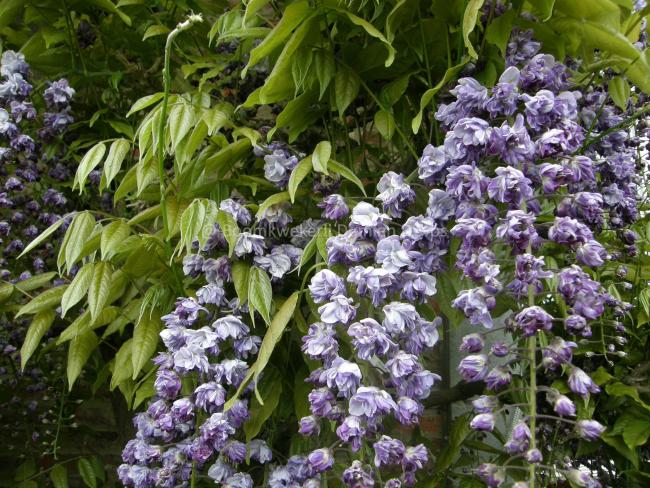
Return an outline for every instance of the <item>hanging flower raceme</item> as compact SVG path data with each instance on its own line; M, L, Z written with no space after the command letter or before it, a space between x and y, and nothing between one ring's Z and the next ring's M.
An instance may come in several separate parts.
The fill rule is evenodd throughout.
M636 141L627 130L611 131L624 117L608 102L606 93L595 90L585 94L571 88L568 70L551 56L537 53L540 47L527 32L515 32L508 46L508 67L491 91L472 78L462 78L450 92L456 100L440 106L435 116L447 130L442 146L427 145L418 164L422 182L432 187L429 214L452 216L450 235L460 240L455 266L474 287L462 290L452 304L478 328L505 330L512 343L500 341L485 352L485 331L465 335L459 349L468 354L457 367L464 381L483 381L489 391L500 396L482 396L474 405L476 415L470 423L473 430L490 432L495 428L496 416L509 406L504 391L518 375L517 388L527 384L527 404L514 405L524 416L512 429L504 450L512 455L510 466L482 465L476 472L489 486L501 486L509 477L509 470L529 466L528 482L533 486L538 475L576 477L539 442L540 424L555 422L572 425L574 438L595 440L606 428L590 417L590 411L573 402L567 393L587 399L600 390L588 374L574 364L574 353L581 338L590 338L595 324L601 337L610 334L614 324L618 335L621 312L630 306L614 298L590 273L607 264L617 252L610 238L601 240L601 234L617 228L622 238L618 246L633 254L634 237L625 242L625 227L635 221L637 204L634 177ZM499 301L505 301L514 310L501 319L492 315ZM538 370L554 373L555 383L549 384L537 376ZM544 391L548 404L538 404L537 396ZM599 140L590 145L589 137Z
M204 281L194 297L179 298L172 312L162 317L165 327L160 336L166 349L154 359L157 369L154 385L155 395L145 411L134 416L137 437L127 443L122 454L124 463L118 469L119 478L126 486L143 487L170 487L186 485L192 476L200 472L223 486L242 488L253 488L253 479L245 466L251 461L264 464L272 459L271 448L261 439L244 440L242 428L250 416L249 399L255 385L251 383L241 388L258 353L261 341L249 319L250 313L247 303L241 303L234 292L233 263L244 261L266 271L273 282L279 283L288 272L298 266L302 252L302 248L257 234L257 230L270 223L267 212L249 231L241 232L234 248L234 258L228 258L226 240L218 224L203 248L183 259L183 271L187 277ZM233 194L231 198L222 201L219 206L242 226L251 226L253 218L241 195ZM284 219L272 225L287 226L290 220ZM328 460L321 460L324 467Z
M387 431L384 426L391 419L405 426L417 424L424 409L423 403L440 377L425 367L423 354L438 343L439 317L428 321L418 310L416 304L430 299L437 292L434 272L443 268L442 258L447 252L450 236L444 225L454 212L433 206L423 215L404 216L415 199L415 193L402 175L389 171L379 182L377 199L381 208L364 201L356 204L351 211L348 230L329 239L326 244L328 268L318 271L311 279L309 291L318 313L318 319L309 326L307 334L302 339L302 350L311 359L320 363L307 380L314 386L308 396L310 415L299 420L299 433L330 446L316 449L304 456L294 455L286 465L276 467L270 475L269 486L276 488L287 486L317 486L335 464L352 463L343 471L341 479L348 487L373 486L386 471L396 477L387 482L391 486L413 486L418 472L428 463L429 455L425 445L407 446L398 432ZM339 220L349 212L344 197L334 194L323 198L324 218ZM326 425L332 421L334 433L325 441ZM339 459L338 452L354 452L354 458Z

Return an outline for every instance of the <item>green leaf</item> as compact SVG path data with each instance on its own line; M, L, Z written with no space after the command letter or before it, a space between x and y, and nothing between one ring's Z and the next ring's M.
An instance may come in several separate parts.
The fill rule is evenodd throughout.
M650 435L650 418L646 417L624 417L625 421L623 427L623 439L628 447L631 449L635 449L646 444Z
M131 228L124 220L119 219L106 226L102 231L100 245L102 259L109 261L119 247L131 233Z
M307 0L300 0L287 5L280 20L259 45L251 51L248 63L242 72L242 78L246 76L247 70L258 63L282 45L296 27L308 17L311 12L311 8Z
M629 85L625 79L620 76L616 76L611 79L608 86L609 94L612 99L618 108L619 107L621 110L626 111L630 96L630 89Z
M420 100L420 108L418 114L412 119L412 130L415 135L419 131L421 124L424 110L431 101L436 93L452 79L456 76L467 62L469 60L465 59L461 63L446 70L445 74L438 84L432 88L425 91Z
M317 248L316 239L317 241L318 232L316 232L304 248L301 257L300 262L298 268L299 272L306 263L315 255Z
M268 4L270 0L250 0L246 3L246 7L242 23L242 25L245 25L247 20L261 9L267 4Z
M23 11L24 7L25 0L3 0L0 4L0 27L5 27L11 24L18 15Z
M364 185L361 181L350 169L334 160L330 160L329 165L329 170L335 173L340 175L351 182L355 184L362 192L366 196L367 196Z
M326 174L328 174L327 166L331 156L331 143L328 141L320 141L317 145L312 155L312 163L314 171Z
M80 315L65 329L61 333L57 339L57 345L62 344L86 332L90 331L108 324L115 320L119 313L118 307L112 306L108 306L102 310L102 311L96 319L92 320L89 311L85 311Z
M54 308L59 305L62 297L68 285L62 285L57 287L48 289L35 297L29 302L21 307L14 317L18 317L22 315L35 314L44 310Z
M194 126L196 122L196 116L191 105L190 105L184 101L180 101L171 108L168 119L171 139L172 144L170 145L174 151L180 142L189 132Z
M68 351L67 370L67 375L69 387L69 390L71 390L76 380L79 376L83 367L98 344L98 339L94 332L90 331L82 334L72 339L70 343Z
M117 139L111 144L108 155L104 164L104 169L101 182L100 183L100 190L108 187L120 170L123 162L126 156L129 152L131 148L131 145L129 141L125 139Z
M233 253L235 245L239 236L240 231L236 221L231 214L220 209L217 214L216 220L229 246L228 256L231 257Z
M64 218L60 218L60 219L50 226L31 242L28 244L18 257L18 259L28 253L33 249L45 241L50 236L63 224L65 220Z
M282 305L274 317L261 343L257 359L240 385L236 393L226 403L224 407L224 411L228 410L247 386L251 379L257 383L260 375L266 367L276 346L292 316L297 305L300 293L295 291ZM263 405L264 403L256 388L256 395L259 402Z
M88 306L91 317L93 320L98 317L100 313L104 308L107 303L108 299L113 271L111 266L109 263L101 261L96 264L90 284L88 292Z
M611 383L606 386L606 390L609 395L617 397L622 396L626 396L635 400L638 405L641 406L650 412L650 406L646 403L640 398L638 389L636 387L619 382L614 382L616 383Z
M244 261L235 261L232 265L231 274L232 272L233 282L240 304L244 304L248 299L248 289L250 266Z
M24 292L28 292L51 284L51 280L58 274L55 272L49 272L45 273L42 273L16 283L16 288Z
M334 57L330 51L319 50L314 53L314 62L316 73L320 88L319 95L319 100L323 98L323 96L335 74L336 68Z
M323 260L327 261L327 257L328 255L327 251L326 246L327 241L333 234L330 224L323 224L318 230L316 234L316 245L319 252Z
M106 151L106 147L105 143L101 142L91 148L84 156L78 166L73 184L73 189L78 187L81 194L83 192L86 179L90 173L102 160Z
M97 488L97 478L91 463L88 459L84 458L80 458L77 463L77 467L81 478L86 486L90 488Z
M142 40L145 40L149 38L161 35L165 35L171 31L167 26L155 24L148 27L145 32L143 36Z
M264 376L259 387L259 391L264 401L262 404L256 401L253 402L250 411L250 418L244 425L244 431L247 443L258 435L264 424L273 413L278 405L282 394L282 381L280 375L273 371L272 374L268 374Z
M377 129L381 136L386 140L391 140L395 130L395 122L392 114L388 111L382 109L376 112L374 118L374 122Z
M356 97L359 91L360 85L360 81L357 75L351 70L345 66L341 66L335 76L335 90L336 94L335 98L336 106L341 117L342 117L345 111Z
M552 16L555 0L538 0L532 4L536 12L538 12L541 21L544 22L548 21Z
M256 214L256 218L259 222L263 216L265 211L273 205L286 201L290 201L290 195L288 191L277 193L270 196L260 205Z
M392 107L404 94L407 88L411 74L407 73L384 86L381 91L379 97L384 107Z
M507 43L511 35L515 12L514 10L509 10L492 20L488 26L485 33L486 40L498 48L502 56L505 56Z
M306 157L299 162L293 170L290 176L287 189L290 197L290 201L294 204L295 196L296 192L299 186L302 181L309 173L312 169L312 157Z
M362 27L369 35L378 39L385 45L388 51L388 55L384 63L385 67L390 67L394 60L396 52L392 45L381 32L370 23L363 19L351 13L350 11L342 9L335 9L339 12L347 16L350 21L356 25Z
M49 477L54 487L55 488L68 488L68 476L66 468L62 464L57 464L50 470Z
M133 348L133 339L129 339L123 343L119 350L117 351L113 365L113 369L110 386L110 390L112 391L122 383L131 380L133 364L131 357Z
M52 310L46 310L37 314L33 319L28 329L20 351L21 361L21 370L24 370L26 363L36 350L43 336L50 328L56 316L55 312Z
M477 59L478 55L473 46L469 38L476 25L478 19L478 15L485 0L469 0L464 13L462 27L463 37L466 48L467 47L469 54L472 58Z
M71 283L65 291L61 299L62 317L65 317L67 311L79 302L86 294L90 285L94 272L94 263L87 263L80 269Z
M272 288L270 279L268 273L257 266L252 266L249 273L248 292L248 300L251 317L254 321L254 312L258 311L267 324L271 322L270 315L272 300Z
M127 26L131 26L131 21L130 17L117 8L110 0L90 0L90 2L96 5L102 9L108 11L106 12L117 14L121 19Z
M159 334L162 328L162 323L157 315L153 316L146 312L135 327L133 335L132 352L132 379L136 379L142 368L153 355L157 347Z
M161 92L159 92L154 94L143 97L136 101L133 105L129 111L126 116L128 117L131 115L152 105L163 98L164 94Z
M95 226L95 220L90 212L81 212L74 217L66 232L59 251L57 263L60 270L65 263L68 271L80 257L82 253L84 246L88 240Z
M137 194L141 195L144 190L157 179L158 176L157 163L154 157L148 154L135 166L136 170L136 180Z
M180 222L181 236L179 244L181 248L184 246L189 254L192 249L192 245L195 239L198 240L200 248L203 248L209 237L212 234L214 225L217 221L218 209L216 202L206 199L195 199L182 213Z

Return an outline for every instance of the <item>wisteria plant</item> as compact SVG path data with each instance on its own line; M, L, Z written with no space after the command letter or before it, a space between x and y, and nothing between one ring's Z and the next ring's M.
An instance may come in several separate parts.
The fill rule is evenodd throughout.
M57 488L78 481L68 463L76 461L79 481L89 486L270 488L475 486L537 488L544 486L645 486L650 472L650 398L647 344L650 315L647 174L650 67L646 54L648 6L643 1L543 2L469 0L465 2L296 0L284 2L223 3L223 9L187 1L147 8L136 2L97 2L103 21L93 26L86 8L64 5L64 21L80 87L77 94L64 79L43 85L43 101L30 105L29 56L5 49L2 58L0 134L6 141L2 201L9 212L0 229L6 237L6 324L30 323L23 345L7 352L21 368L66 345L65 388L86 392L81 404L111 392L122 452L109 453L105 470L89 451L62 461L45 455L13 476L26 486L48 477ZM160 53L150 68L136 68L162 77L127 81L130 103L105 95L116 113L96 107L88 65L114 49L105 30L119 20L120 29L156 43ZM73 125L83 142L66 139L72 97L90 119ZM162 90L151 94L142 88L160 80ZM137 16L149 16L142 26L130 25ZM28 262L42 277L24 274ZM62 41L51 35L44 42L59 46Z

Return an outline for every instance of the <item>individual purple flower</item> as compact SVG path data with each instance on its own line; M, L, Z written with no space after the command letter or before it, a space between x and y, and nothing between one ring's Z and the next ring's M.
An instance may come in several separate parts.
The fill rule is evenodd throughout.
M428 461L428 455L426 447L422 444L417 444L419 445L407 447L402 458L402 467L407 475L410 474L414 475L416 471L422 469ZM412 481L415 481L414 476Z
M49 87L44 91L43 96L49 108L63 108L68 105L69 105L75 93L74 89L70 87L68 82L65 78L49 83Z
M575 342L565 341L560 337L554 337L548 345L542 349L542 364L545 368L553 370L562 365L570 363L572 358L572 349L578 346Z
M346 360L337 356L332 362L329 368L323 371L322 377L329 388L336 387L341 395L345 397L350 397L356 390L359 385L362 378L361 371L357 364Z
M325 448L313 450L307 457L307 461L311 475L324 472L332 468L334 464L334 458L333 454L329 449Z
M315 416L311 415L310 416L302 417L299 421L299 430L300 434L307 436L318 436L320 432L320 422Z
M356 308L353 304L353 300L342 295L334 295L330 302L325 304L318 308L321 319L324 323L331 324L341 323L346 324L352 320L356 314Z
M499 157L508 164L512 166L519 166L525 162L530 161L534 158L536 149L532 141L525 125L523 115L517 113L513 126L508 121L504 121L501 126L492 128L488 148L490 154L495 155Z
M424 303L428 297L435 295L437 291L436 284L437 282L435 277L428 273L423 272L418 273L407 271L402 273L400 297L410 301L419 301L420 303Z
M384 435L377 441L373 445L375 455L374 462L376 467L379 467L383 465L392 465L401 463L405 452L405 446L400 440L391 438L391 437Z
M476 413L489 413L493 411L498 405L498 401L496 397L486 395L482 395L471 401L473 408Z
M388 229L386 224L391 218L387 215L380 212L377 208L366 202L360 202L353 208L350 220L350 229L355 230L363 236L370 238L376 241L384 237Z
M234 248L234 252L237 257L244 257L245 255L253 253L257 256L263 255L266 247L263 236L252 234L249 232L241 232L238 237Z
M445 171L448 165L448 161L443 147L435 147L429 143L424 149L421 157L418 161L418 173L419 177L425 184L430 185L439 182L443 179L446 172Z
M463 352L476 353L480 352L484 346L484 341L482 335L476 333L472 333L464 336L459 347L459 351Z
M252 261L260 268L266 271L270 275L273 280L279 280L286 274L290 272L292 263L290 258L280 252L272 252L263 256L255 256Z
M323 200L317 204L318 207L323 209L322 217L331 220L339 220L345 217L349 214L349 209L345 202L344 198L338 194L332 194L323 198Z
M348 409L350 415L372 419L376 418L377 416L386 414L397 410L397 405L387 392L376 387L370 386L371 387L360 386L355 393L350 399Z
M493 295L487 292L485 288L481 287L461 291L456 299L453 300L452 307L461 309L467 318L469 318L472 325L481 325L486 328L492 328L493 322L490 312L496 305L496 301Z
M308 396L308 400L310 404L310 410L315 416L324 417L329 414L335 404L335 397L331 390L323 387L311 391Z
M456 205L454 198L444 191L439 189L432 189L429 193L429 197L426 215L437 222L444 223L454 216Z
M559 244L573 245L593 240L593 234L586 225L570 217L556 217L553 225L549 230L549 239L550 239Z
M446 181L447 192L458 200L474 200L481 201L486 193L487 186L489 181L477 167L473 165L465 164L450 169Z
M524 457L528 463L535 464L539 463L541 462L543 458L542 454L540 450L536 448L532 448L534 449L530 449L525 453Z
M567 382L571 391L583 397L588 397L589 393L593 393L596 394L600 392L600 388L595 383L582 369L573 366Z
M264 155L264 168L265 178L279 188L284 188L288 182L291 173L298 163L298 157L291 155L286 150L280 149L276 149L270 154Z
M519 97L518 88L520 73L516 67L510 66L502 73L498 81L492 89L492 94L486 101L484 106L493 118L499 115L512 116L516 110Z
M29 66L25 59L25 54L11 50L7 50L2 53L2 57L0 60L0 75L7 77L15 73L18 73L25 77L29 76Z
M522 453L528 450L531 437L531 433L530 429L526 423L521 421L514 426L509 439L504 446L506 450L509 454L513 454Z
M370 296L373 305L378 306L385 301L388 295L391 291L396 280L393 274L387 270L383 268L357 266L351 268L347 278L348 282L356 285L357 293L361 296Z
M495 170L496 177L492 178L487 187L488 195L495 200L502 203L507 203L516 208L520 207L522 203L530 199L533 194L533 190L531 186L531 180L526 177L520 170L510 167L500 167Z
M471 355L467 356L460 361L458 368L460 374L464 381L471 382L482 381L488 370L487 366L488 358L485 354L480 354L478 355Z
M404 175L389 171L383 175L377 184L377 191L379 192L376 199L382 202L384 211L391 217L401 217L403 211L415 201L415 193L411 188L404 180Z
M598 439L601 435L606 429L603 425L598 422L594 420L580 420L576 422L576 431L578 435L584 439L591 441Z
M491 233L492 229L489 223L484 220L476 218L462 218L457 220L457 224L450 231L451 235L461 238L465 247L472 250L489 245L491 241Z
M238 201L232 198L227 198L229 199L222 200L219 205L220 210L229 213L235 220L235 221L244 226L250 225L252 221L252 216L249 210L245 207Z
M373 356L384 356L388 351L397 347L396 345L387 334L385 328L372 318L365 318L358 322L354 323L348 328L347 333L352 339L352 344L358 357L364 360L368 360Z
M606 249L598 241L591 239L577 246L576 251L576 258L578 262L587 266L596 267L602 266L610 257L610 256Z
M226 402L226 392L222 385L215 382L209 382L199 385L194 392L194 401L196 406L208 413L214 413Z
M479 83L476 79L469 77L459 79L456 86L450 90L450 94L456 96L458 105L463 107L463 109L469 111L482 109L488 97L487 89Z
M370 470L365 468L359 460L354 460L351 466L344 470L342 477L343 483L349 488L374 488L375 483Z
M395 273L406 267L410 267L413 264L408 252L404 247L399 236L394 235L381 239L377 244L375 258L375 262L383 267L387 271L391 273Z
M532 29L526 30L520 30L519 28L515 28L512 32L506 48L506 66L512 66L519 65L531 59L539 50L542 45L538 42L533 40L534 33Z
M491 129L487 121L475 117L459 119L451 132L447 132L444 143L444 149L448 158L455 161L470 160L476 160L489 141Z
M502 224L496 230L496 236L504 241L513 247L513 252L517 254L525 252L529 246L536 247L539 243L540 239L534 226L535 218L532 214L519 210L509 210Z
M249 328L240 318L233 315L227 315L216 320L212 325L219 339L223 341L229 338L235 339L239 339L251 332Z
M584 468L583 470L579 469L572 469L567 472L566 477L569 480L577 486L583 488L601 488L601 483L594 479L590 473Z
M180 391L181 387L181 381L177 374L172 371L163 369L158 371L156 375L156 379L154 385L156 392L161 398L170 399L174 399Z
M403 396L398 399L397 404L397 409L394 413L397 420L404 425L415 424L419 421L419 417L423 410L423 405L411 398Z
M319 358L323 359L332 357L336 355L339 346L336 337L336 332L332 324L327 324L320 321L310 325L308 332L302 339L303 343L302 349L310 358L315 359Z
M574 403L565 395L557 394L553 401L553 408L556 413L561 416L576 416L576 408Z
M493 413L480 413L473 418L470 423L470 428L477 431L486 431L490 432L494 429L495 423L495 419Z
M387 331L392 334L400 334L404 332L408 329L413 329L421 320L420 316L413 305L400 302L391 302L383 307L384 317L382 324Z
M546 331L551 331L553 317L542 308L538 306L530 306L519 312L514 318L515 325L522 331L524 336L529 337L535 335L537 331L543 330Z

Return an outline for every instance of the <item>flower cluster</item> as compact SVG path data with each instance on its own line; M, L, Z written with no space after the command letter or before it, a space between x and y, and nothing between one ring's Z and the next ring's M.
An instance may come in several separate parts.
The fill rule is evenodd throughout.
M291 244L279 242L251 232L241 232L234 247L234 258L228 258L226 240L220 227L216 225L204 248L183 258L183 271L188 278L205 280L193 297L180 298L172 312L162 317L165 327L160 334L166 350L153 359L158 368L154 384L155 395L145 411L135 416L136 438L128 442L122 454L124 463L118 469L119 478L126 486L143 487L172 487L186 484L194 471L207 471L207 476L223 486L234 488L253 488L253 478L245 470L245 464L251 460L264 464L272 459L271 448L261 439L242 441L242 427L249 417L249 398L254 384L243 385L259 350L261 339L248 323L249 307L235 296L232 265L238 260L265 270L275 283L298 265L303 250ZM241 195L233 194L231 198L220 201L220 209L230 214L240 226L250 226L254 220ZM267 211L259 220L258 225L278 224ZM284 218L284 225L291 221Z
M70 105L75 92L64 78L48 84L41 96L47 110L40 117L32 99L33 89L30 79L30 70L23 54L5 50L0 61L0 169L0 174L4 182L0 192L0 234L2 254L0 263L2 278L23 280L46 269L47 261L54 253L54 244L49 243L40 254L33 258L32 269L19 271L13 259L23 250L26 245L48 226L59 219L60 215L65 212L68 202L62 191L51 184L67 179L72 173L67 164L48 160L57 150L56 138L62 135L73 121Z
M309 286L310 296L317 307L318 320L310 325L303 339L302 351L312 360L318 361L320 366L311 372L308 380L313 386L308 398L311 414L299 420L299 432L305 436L320 440L327 422L333 422L335 435L332 446L317 448L307 455L292 457L286 465L274 468L269 479L270 488L289 486L317 486L335 463L336 446L343 445L357 455L348 467L342 474L342 482L349 487L372 487L383 470L398 476L388 481L388 486L413 486L416 475L428 462L428 452L424 445L407 446L395 433L386 431L385 424L391 418L405 426L417 424L424 409L423 403L440 377L424 367L424 354L438 343L439 317L432 321L423 317L414 304L425 301L436 294L436 278L431 274L443 268L442 258L447 251L450 236L444 225L452 215L437 206L439 199L433 194L427 214L408 217L400 225L397 221L415 200L415 193L402 175L389 171L379 180L377 200L382 209L362 200L349 211L344 197L330 193L320 204L325 219L340 220L349 214L348 231L329 238L326 244L328 268L317 272L312 278ZM391 234L393 225L400 226L400 234ZM343 277L334 270L347 269Z
M468 354L457 367L465 382L483 381L490 392L499 392L510 385L515 374L523 374L519 386L528 379L519 366L523 363L525 372L538 369L566 379L567 392L534 381L524 418L513 427L504 449L515 458L535 467L553 453L542 454L536 439L536 427L549 418L540 416L535 396L544 391L548 404L563 423L573 422L575 436L591 441L606 429L563 393L586 398L600 389L589 376L572 361L577 339L592 337L592 324L612 326L618 334L623 326L615 319L630 306L613 297L588 271L605 265L617 251L598 238L603 233L618 229L622 238L620 245L629 253L634 253L634 236L624 229L636 219L635 141L628 130L613 130L624 118L607 100L606 93L595 90L585 93L572 89L567 68L549 55L537 53L540 47L528 32L515 32L509 44L508 67L490 90L472 78L462 78L450 92L456 99L439 107L435 117L447 131L442 146L427 146L418 164L421 181L435 187L430 194L430 212L453 216L450 232L459 242L454 265L475 286L461 291L452 303L473 325L492 330L497 301L512 298L514 311L505 318L505 329L514 337L511 344L500 341L485 351L484 333L473 333L463 338L460 349ZM476 431L493 431L497 414L506 408L493 396L482 396L473 403L476 414L470 425ZM506 481L506 468L483 464L476 472L490 486L499 486ZM551 252L564 267L553 270L543 256ZM507 266L510 255L515 267ZM576 423L565 418L577 416Z

